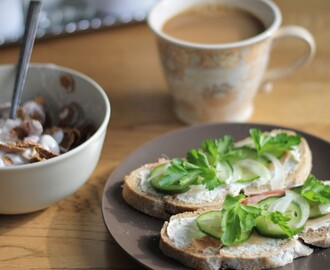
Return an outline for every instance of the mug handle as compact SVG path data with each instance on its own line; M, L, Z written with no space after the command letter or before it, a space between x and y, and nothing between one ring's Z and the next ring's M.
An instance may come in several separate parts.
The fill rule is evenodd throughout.
M308 50L294 61L290 66L286 67L279 67L270 69L266 71L263 81L261 85L261 89L266 92L270 92L272 89L272 81L280 79L285 77L293 73L301 68L306 64L310 62L314 57L316 49L315 41L311 33L303 27L291 25L287 25L289 26L284 26L279 29L276 33L272 42L274 43L280 39L284 38L293 37L298 39L304 42L307 46Z

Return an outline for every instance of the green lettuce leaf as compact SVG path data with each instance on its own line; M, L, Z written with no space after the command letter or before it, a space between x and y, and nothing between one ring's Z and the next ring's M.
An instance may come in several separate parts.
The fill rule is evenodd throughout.
M261 213L261 209L257 207L253 206L244 205L239 202L246 197L242 194L235 197L231 195L227 195L224 202L223 209L223 214L221 222L221 225L223 233L221 237L221 240L224 245L229 245L240 242L242 238L243 233L251 232L253 228L256 224L256 219Z
M300 194L310 202L312 203L323 204L330 203L330 186L326 185L317 179L312 175L309 175L309 176L305 182L300 192Z
M193 149L187 152L186 159L178 158L172 160L166 170L159 177L159 186L181 185L185 186L203 183L207 189L211 190L225 183L226 179L221 179L221 177L227 177L226 171L224 174L219 171L217 164L222 163L228 164L231 169L232 164L239 160L248 159L258 160L264 163L268 162L261 154L265 152L271 153L278 157L283 154L286 150L291 150L293 146L300 143L300 136L290 136L284 133L277 135L273 137L265 135L258 129L250 129L250 133L256 149L248 145L240 147L235 146L233 138L227 135L217 139L211 139L203 141L201 148ZM242 179L242 181L252 181L259 178L257 176L249 179Z
M183 159L182 159L177 158L172 160L170 164L166 170L163 174L159 182L160 186L166 186L179 184L183 183L187 184L187 183L189 179L190 184L192 184L196 182L199 174L200 173L200 169L196 166L187 162Z
M254 145L259 155L263 153L269 153L279 158L283 155L285 151L293 150L293 146L299 145L301 141L301 136L297 135L289 135L286 133L280 133L273 136L263 134L262 130L253 127L250 131L250 135L254 143Z

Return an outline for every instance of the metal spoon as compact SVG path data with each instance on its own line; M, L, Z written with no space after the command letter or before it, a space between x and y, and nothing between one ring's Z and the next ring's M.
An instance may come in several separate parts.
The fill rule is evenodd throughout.
M21 94L22 93L26 77L28 67L36 34L37 30L38 21L39 15L41 8L41 1L30 1L25 25L25 29L22 41L20 52L19 60L17 66L14 88L12 99L12 103L11 107L10 116L11 120L16 118L17 110L19 105Z

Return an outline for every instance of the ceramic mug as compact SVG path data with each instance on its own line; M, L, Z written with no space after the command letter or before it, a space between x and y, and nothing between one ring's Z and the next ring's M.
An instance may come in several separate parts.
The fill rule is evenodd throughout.
M149 27L156 34L160 58L170 91L173 95L175 112L178 118L184 122L190 124L212 122L242 122L248 120L254 109L253 101L257 91L263 83L282 78L300 68L312 59L315 53L315 42L313 36L304 28L297 26L281 26L282 15L279 9L272 1L265 0L162 0L150 12L148 18ZM201 5L214 5L216 4L227 5L245 10L260 19L265 26L265 31L250 38L236 42L219 44L205 44L188 42L174 38L163 32L162 27L172 17L191 8L197 8ZM308 49L294 62L289 66L267 70L271 49L273 42L287 37L296 38L307 44Z

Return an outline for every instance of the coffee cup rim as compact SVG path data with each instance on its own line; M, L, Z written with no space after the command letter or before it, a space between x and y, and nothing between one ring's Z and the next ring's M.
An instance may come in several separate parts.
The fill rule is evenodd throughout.
M226 49L237 48L251 45L257 43L270 37L280 26L282 21L282 17L281 12L277 5L273 2L269 0L241 0L244 1L250 1L262 3L270 8L274 15L274 19L272 23L262 32L250 38L234 42L218 44L212 44L192 42L186 41L179 39L173 37L165 33L160 29L163 25L158 29L152 21L154 14L162 5L166 5L170 2L176 1L178 0L161 0L151 9L147 17L147 22L151 30L159 37L179 46L187 47L195 49L210 49L208 50L217 49ZM171 18L183 11L180 11L169 17Z

